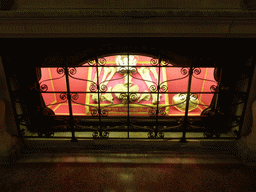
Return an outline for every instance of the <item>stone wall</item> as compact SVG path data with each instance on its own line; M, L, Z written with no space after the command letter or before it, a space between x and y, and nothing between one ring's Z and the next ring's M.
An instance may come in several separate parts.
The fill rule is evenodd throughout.
M16 126L15 121L14 114L12 108L11 100L7 84L5 75L2 60L0 55L0 100L2 100L5 104L6 111L5 112L5 124L7 132L12 135L16 136L18 135Z
M246 111L244 118L244 121L241 134L243 136L237 142L237 146L236 151L237 149L237 154L241 159L243 162L247 164L252 166L256 166L256 67L254 73L254 74L251 86L250 93L247 106Z
M1 58L0 56L0 164L6 164L10 163L10 161L14 160L16 155L19 151L21 144L20 140L17 137L17 129L13 112L9 93L6 81Z

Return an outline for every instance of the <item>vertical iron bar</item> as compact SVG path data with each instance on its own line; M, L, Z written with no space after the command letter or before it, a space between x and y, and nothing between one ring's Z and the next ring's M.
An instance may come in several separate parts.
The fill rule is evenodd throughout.
M129 136L130 124L130 117L129 106L130 98L130 94L129 90L130 92L129 88L130 84L129 86L129 71L130 73L129 66L129 53L127 54L128 60L128 73L127 71L128 79L128 86L127 84L128 88L128 99L127 97L128 103L127 101L128 105L128 138L129 140Z
M75 136L74 127L74 121L72 109L71 98L70 88L69 79L69 73L67 65L64 67L65 71L66 80L67 90L67 94L68 92L67 97L69 106L70 116L70 120L72 132L72 137L71 142L76 142L78 141Z
M158 77L157 88L158 92L157 93L157 103L156 118L156 124L155 137L157 137L158 129L158 124L159 110L159 99L160 95L159 97L160 83L160 73L161 65L160 67L161 63L161 57L159 56L158 62L159 68Z
M222 77L222 73L223 71L221 67L220 69L220 73L217 86L215 92L217 92L216 95L217 93L215 100L214 106L210 106L214 108L212 110L212 108L209 110L213 111L214 111L214 113L215 117L217 113L218 115L218 100L220 95L221 85Z
M220 73L219 82L218 80L217 90L216 88L217 95L215 100L217 101L215 101L214 110L215 115L217 113L217 109L218 99L220 93L220 89L222 76L222 68L219 70L221 70Z
M98 108L99 120L100 126L99 133L99 137L103 136L102 135L102 130L101 115L100 100L100 86L99 79L98 66L99 64L98 59L98 55L96 58L96 67L97 83L97 88L98 92L97 90L98 96Z
M191 88L192 76L194 68L192 67L190 67L189 72L189 76L188 87L187 92L186 103L186 107L184 120L183 125L183 135L180 141L181 143L185 143L187 142L186 139L185 134L186 136L186 132L188 125L188 111L189 107L190 93Z
M237 139L240 139L241 137L242 128L245 114L246 113L246 109L248 104L249 95L252 83L252 81L255 69L255 65L254 63L252 69L248 82L248 86L246 92L246 98L245 98L243 110L242 115L240 122L240 124L239 129L237 135Z

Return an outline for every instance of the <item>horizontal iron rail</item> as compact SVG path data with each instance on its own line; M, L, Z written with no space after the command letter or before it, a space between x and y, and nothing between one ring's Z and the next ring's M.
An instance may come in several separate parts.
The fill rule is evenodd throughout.
M70 66L67 68L85 68L92 67L92 68L97 66L100 67L114 67L118 68L121 67L119 68L125 67L123 68L127 67L131 68L142 67L152 67L159 68L159 65L154 65L150 64L150 62L146 65L143 64L134 66L135 65L120 65L112 64L114 65L110 64L98 65L88 65L76 66L78 65L74 66ZM189 67L198 68L214 68L216 67L208 66L176 66L168 64L169 65L160 65L161 69L162 67L165 68L191 68ZM35 68L64 68L61 66L55 66L49 65L51 66L38 66Z
M52 137L48 138L35 136L23 136L23 138L36 138L53 139L70 139L70 137L69 136L65 137L65 136ZM210 140L235 140L238 138L236 137L219 137L221 138L212 137ZM179 137L166 137L162 138L154 138L155 141L155 139L164 140L178 140L181 138ZM201 140L209 140L209 139L210 138L200 137L186 137L186 139ZM130 137L129 139L137 139L148 140L153 138L149 138L143 137L145 138L139 137ZM91 137L81 137L77 136L76 138L82 139L95 140ZM111 137L107 139L128 139L127 137Z
M215 94L219 93L223 94L223 92L189 92L192 94ZM187 92L160 92L160 94L187 94ZM139 92L130 92L129 93L134 94L136 93L145 94L149 93L154 94L159 94L156 92L149 92L151 91L145 92L141 92L137 91ZM87 92L73 91L69 93L73 94L71 93L78 93L76 94L80 93L80 94L84 93L97 94L97 92L89 92L89 91ZM105 91L100 91L100 93L128 93L128 92L121 92ZM228 93L233 94L238 94L247 93L245 92L233 91L229 91ZM52 91L42 92L41 90L41 93L68 93L63 91L62 92L60 91L50 92Z

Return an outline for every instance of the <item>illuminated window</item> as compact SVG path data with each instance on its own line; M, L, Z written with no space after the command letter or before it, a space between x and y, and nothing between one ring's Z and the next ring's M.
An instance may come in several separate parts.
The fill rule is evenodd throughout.
M202 68L180 67L166 61L159 61L159 59L141 55L114 55L83 63L75 67L61 67L41 68L41 78L39 82L42 95L46 106L52 110L56 116L74 116L75 127L82 128L86 125L94 126L115 127L126 126L140 129L139 128L145 125L161 126L170 125L170 117L199 116L210 107L215 93L218 82L214 78L214 68L200 67ZM189 100L189 105L186 104Z
M72 108L72 112L74 116L97 116L100 108L103 116L152 116L156 111L156 107L160 111L159 115L170 116L185 114L189 74L188 68L176 67L171 64L165 64L163 61L159 67L157 60L146 56L130 55L128 60L128 56L116 55L118 56L111 56L99 59L99 64L97 67L95 62L87 63L75 68L69 68L69 86L71 94ZM40 82L43 98L47 106L54 111L55 115L70 115L67 97L67 89L64 68L41 68L42 76ZM195 68L192 77L191 94L190 96L189 115L200 115L204 109L208 108L212 100L214 89L217 84L214 78L214 68Z

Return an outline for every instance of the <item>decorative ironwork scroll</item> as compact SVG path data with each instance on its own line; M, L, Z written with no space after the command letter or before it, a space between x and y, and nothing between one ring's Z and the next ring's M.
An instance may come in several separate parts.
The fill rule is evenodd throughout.
M208 138L218 138L227 130L235 129L242 124L242 115L238 113L237 108L243 108L249 95L233 88L226 83L222 83L222 73L218 71L218 77L217 79L213 67L209 70L199 66L193 65L174 66L169 59L161 58L155 58L126 54L128 55L115 55L103 58L96 58L86 63L72 66L67 63L62 67L53 68L45 75L41 77L48 77L37 84L32 91L39 91L43 97L50 98L47 105L55 114L47 115L54 117L51 120L51 130L38 130L39 135L48 137L52 136L52 130L65 131L84 131L84 130L92 132L92 138L109 138L114 131L131 132L146 132L148 138L161 139L167 136L166 132L188 132L198 130ZM32 118L23 114L19 116L19 123L23 126L30 126ZM14 93L16 103L22 103L27 100L20 94ZM60 92L53 89L59 82L61 78L66 79ZM231 94L233 99L229 103L228 108L223 105L228 99ZM65 113L59 112L55 115L57 110L65 108L69 112ZM219 126L219 121L225 121L226 128ZM69 117L67 123L58 119L61 115L61 118ZM40 107L39 110L35 110L35 114L40 114ZM54 71L54 78L49 74ZM213 74L208 73L205 71L211 71ZM144 57L144 61L139 59ZM196 86L193 81L198 83ZM247 74L242 77L248 77Z

